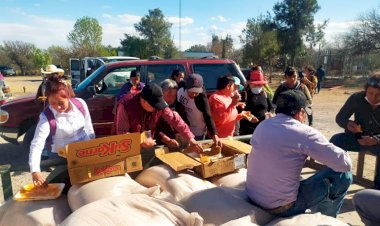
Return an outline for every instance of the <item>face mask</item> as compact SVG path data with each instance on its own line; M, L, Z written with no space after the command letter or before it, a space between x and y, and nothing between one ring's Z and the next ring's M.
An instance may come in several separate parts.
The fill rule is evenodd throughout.
M251 88L251 92L254 94L258 94L262 92L263 88L261 87L254 87L256 88Z
M380 102L374 104L369 101L367 97L368 96L365 96L365 100L370 104L374 106L379 106L380 104Z

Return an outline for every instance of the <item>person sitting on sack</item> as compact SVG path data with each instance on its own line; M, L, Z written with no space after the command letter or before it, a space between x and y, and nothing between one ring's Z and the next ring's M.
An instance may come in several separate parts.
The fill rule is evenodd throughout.
M351 164L350 156L345 151L329 142L318 130L303 124L307 116L307 101L302 91L290 90L280 93L277 97L276 106L276 116L262 121L257 127L251 139L252 150L248 157L246 190L251 201L272 214L283 217L287 217L303 213L308 209L314 212L320 212L325 215L336 217L339 212L345 196L352 181ZM306 160L309 156L327 166L307 179L300 181L301 172Z
M117 109L114 121L115 129L115 134L121 134L137 132L141 133L145 131L151 131L151 138L146 139L142 144L143 149L152 147L157 144L154 139L157 128L157 123L161 116L170 126L171 126L183 136L190 144L190 150L201 153L203 151L201 146L194 138L194 134L192 133L187 125L178 114L173 113L173 112L163 98L163 93L161 87L155 83L151 83L143 88L141 92L124 96L118 103Z

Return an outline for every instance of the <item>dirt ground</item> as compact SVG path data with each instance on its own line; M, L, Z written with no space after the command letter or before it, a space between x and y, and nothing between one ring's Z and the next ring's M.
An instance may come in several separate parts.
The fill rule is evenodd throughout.
M333 134L344 131L335 122L335 116L348 97L353 93L362 89L365 79L361 78L354 79L327 79L324 83L324 87L319 94L314 95L313 111L314 113L314 127L319 130L329 139ZM41 77L7 77L6 82L10 87L14 98L28 94L35 94L38 87L42 79ZM20 145L15 145L7 143L2 139L0 137L0 148L1 152L0 165L7 164L27 163L28 159L28 150L26 150ZM14 193L19 189L21 185L32 182L29 172L15 172L12 176ZM369 158L366 162L364 175L367 178L373 179L375 163L374 159ZM357 154L355 153L350 153L354 164L353 171L355 173ZM272 85L274 91L280 80L278 79L274 79ZM4 198L0 196L0 204ZM0 192L2 192L1 187Z

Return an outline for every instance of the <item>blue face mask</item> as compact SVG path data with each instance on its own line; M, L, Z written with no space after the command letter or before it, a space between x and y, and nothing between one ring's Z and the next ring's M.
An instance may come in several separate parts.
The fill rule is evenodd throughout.
M254 94L258 94L262 92L263 88L261 87L254 87L256 88L251 88L251 92Z

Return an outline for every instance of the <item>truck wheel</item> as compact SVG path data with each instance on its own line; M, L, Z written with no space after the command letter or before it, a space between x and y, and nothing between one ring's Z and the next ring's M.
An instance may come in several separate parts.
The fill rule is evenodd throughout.
M23 139L23 145L25 148L29 148L32 140L33 140L34 135L36 128L37 125L35 124L31 126L26 132Z

